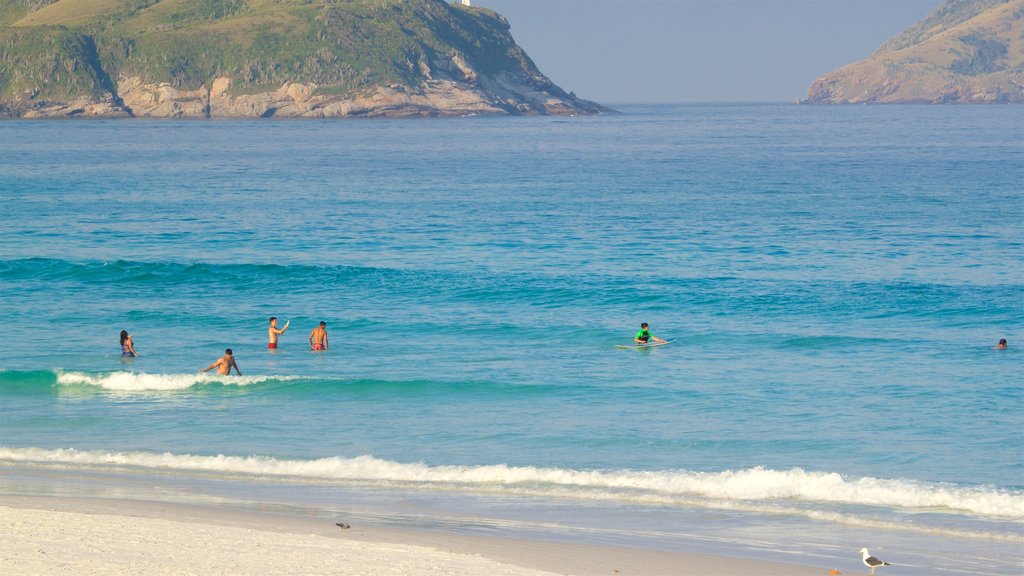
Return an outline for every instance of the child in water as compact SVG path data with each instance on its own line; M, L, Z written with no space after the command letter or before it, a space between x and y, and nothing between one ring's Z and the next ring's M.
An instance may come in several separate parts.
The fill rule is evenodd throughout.
M634 338L634 342L637 344L648 344L652 340L657 343L664 343L666 341L655 336L650 333L648 323L644 322Z

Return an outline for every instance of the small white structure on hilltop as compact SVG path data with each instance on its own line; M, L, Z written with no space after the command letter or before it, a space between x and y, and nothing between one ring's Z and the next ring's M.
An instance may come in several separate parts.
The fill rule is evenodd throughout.
M464 6L471 6L471 0L461 0L461 4Z

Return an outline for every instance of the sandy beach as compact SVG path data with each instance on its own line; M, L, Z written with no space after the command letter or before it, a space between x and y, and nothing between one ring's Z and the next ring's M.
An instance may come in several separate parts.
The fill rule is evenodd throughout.
M272 574L284 575L361 574L380 576L430 575L633 575L823 575L827 569L707 555L458 535L356 526L345 530L324 519L219 509L214 507L116 500L21 497L0 497L0 570L4 574Z

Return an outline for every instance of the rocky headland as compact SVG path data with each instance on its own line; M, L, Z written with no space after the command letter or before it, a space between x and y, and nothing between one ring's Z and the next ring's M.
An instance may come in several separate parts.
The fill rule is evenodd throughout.
M901 103L1024 103L1024 0L946 0L921 22L888 41L865 60L845 66L818 78L813 82L803 103L828 104Z
M433 0L24 0L0 0L0 116L23 118L82 117L237 118L466 116L470 115L587 115L611 110L566 92L541 73L511 36L508 22L492 10Z

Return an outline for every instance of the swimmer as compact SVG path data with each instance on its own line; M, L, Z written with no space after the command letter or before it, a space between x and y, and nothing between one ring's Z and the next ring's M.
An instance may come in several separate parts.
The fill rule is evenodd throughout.
M1008 345L1006 339L1000 339L998 343L995 347L992 348L996 349L1007 349Z
M219 375L229 375L232 367L236 370L237 374L241 377L241 373L233 356L233 351L229 348L225 350L225 355L200 372L207 372L215 368L216 368Z
M277 328L277 317L270 317L270 325L268 329L268 334L269 340L268 345L268 349L277 349L279 335L283 333L288 327L291 321L289 321L280 329Z
M328 348L328 337L325 329L326 323L321 321L318 327L314 328L309 337L309 343L312 351L326 351Z
M120 340L122 357L129 358L139 357L138 353L134 349L132 337L125 329L120 332Z
M644 322L634 338L634 342L638 344L646 344L651 340L658 343L664 343L666 341L655 336L650 333L648 323Z

